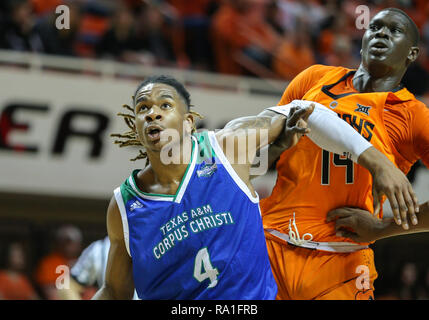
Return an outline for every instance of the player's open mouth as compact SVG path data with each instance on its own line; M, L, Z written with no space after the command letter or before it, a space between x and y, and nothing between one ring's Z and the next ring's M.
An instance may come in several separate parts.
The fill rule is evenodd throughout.
M147 127L145 131L149 139L149 140L154 141L159 140L160 138L161 133L163 130L164 129L159 126L155 125L151 125Z
M389 46L382 42L376 42L370 46L370 51L373 53L384 53L389 50Z

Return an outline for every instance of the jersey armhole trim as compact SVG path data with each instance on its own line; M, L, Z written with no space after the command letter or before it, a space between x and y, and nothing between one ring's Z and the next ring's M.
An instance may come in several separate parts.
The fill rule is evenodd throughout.
M259 202L259 196L255 190L256 197L252 195L251 191L249 189L233 168L228 160L224 154L221 148L213 131L209 131L208 134L210 141L210 143L215 151L216 156L217 156L231 177L237 185L247 196L253 203L258 204Z
M121 217L123 229L124 238L126 249L130 257L131 257L131 255L129 245L129 229L126 210L124 202L122 196L121 192L120 187L119 187L114 190L114 192L115 198L118 205Z

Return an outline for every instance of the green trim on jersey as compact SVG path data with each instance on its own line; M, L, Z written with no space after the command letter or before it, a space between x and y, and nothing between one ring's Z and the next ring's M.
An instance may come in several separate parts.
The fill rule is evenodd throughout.
M128 179L125 182L120 185L120 190L124 204L125 204L130 200L136 196L136 194L132 188L129 184Z
M198 143L198 147L197 164L200 164L205 161L207 162L211 162L213 157L216 155L214 150L210 143L210 140L208 135L208 131L201 131L203 132L195 133L193 134L196 139L197 139Z

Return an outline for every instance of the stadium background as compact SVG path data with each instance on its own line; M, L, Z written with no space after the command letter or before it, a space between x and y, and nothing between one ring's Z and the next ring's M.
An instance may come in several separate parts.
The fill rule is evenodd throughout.
M383 7L397 7L406 11L415 21L421 32L421 53L417 62L411 66L404 79L406 87L425 103L429 102L429 20L429 1L361 1L227 0L11 0L0 2L0 270L0 299L5 297L2 284L12 263L29 281L41 299L48 299L44 287L39 263L59 245L56 232L67 230L71 237L65 240L71 254L76 256L93 241L106 236L105 213L113 189L120 184L139 163L129 162L136 150L118 149L108 134L123 131L126 127L116 115L122 104L131 103L131 96L140 80L152 74L169 74L184 82L190 92L195 109L206 117L198 126L210 129L220 128L233 117L255 114L266 107L276 104L288 82L303 69L315 63L357 68L359 61L360 40L364 31L356 28L356 6L368 5L372 16ZM374 247L379 278L376 282L376 299L429 299L429 259L425 253L429 240L427 233L378 241ZM408 175L421 201L429 200L429 171L418 163ZM63 3L70 9L70 30L58 30L55 26L56 17L55 8ZM255 181L260 197L268 196L275 181L275 173L272 169L269 174Z

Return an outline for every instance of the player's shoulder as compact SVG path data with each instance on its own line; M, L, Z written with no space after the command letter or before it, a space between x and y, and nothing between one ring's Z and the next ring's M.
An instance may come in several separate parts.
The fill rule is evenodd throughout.
M123 234L122 221L122 217L117 197L113 196L110 201L107 211L107 228L109 236L109 237L112 241L115 240L122 240L124 236Z
M114 214L119 213L119 208L117 195L115 193L111 198L109 203L108 205L107 214Z
M349 69L342 67L325 65L321 64L315 64L302 71L303 74L317 74L317 75L336 70L339 71L348 71Z
M299 83L300 86L305 86L309 87L318 82L322 79L328 74L335 76L340 75L344 75L351 70L343 67L332 66L320 64L315 64L302 71L294 80L294 81Z
M321 64L314 64L306 69L306 70L317 71L324 71L338 69L345 69L347 68L337 66L333 66Z
M403 106L407 109L407 111L414 115L425 114L425 115L429 113L429 109L427 105L421 101L414 97L413 98L403 102Z
M139 192L139 186L141 187L143 185L144 177L147 173L149 165L143 169L134 169L131 173L123 182L123 183L116 187L113 191L113 196L111 200L111 204L114 204L116 198L117 201L121 199L125 203L132 198L137 196Z
M415 99L410 101L410 107L418 111L427 112L429 112L429 108L426 104L421 101L417 99Z

